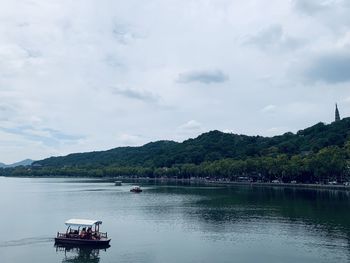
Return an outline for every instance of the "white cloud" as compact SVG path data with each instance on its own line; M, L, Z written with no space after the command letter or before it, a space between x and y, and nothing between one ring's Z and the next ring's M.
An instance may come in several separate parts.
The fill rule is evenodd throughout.
M202 129L202 124L195 120L189 120L189 121L179 126L179 129L186 131L197 131Z
M177 81L181 83L185 83L198 82L206 84L219 83L224 82L228 80L228 76L225 74L220 70L207 70L203 71L191 71L179 74Z
M113 88L112 90L115 94L123 96L127 98L132 99L138 100L146 102L157 102L159 98L154 94L148 91L143 90L129 89L117 88Z
M297 9L307 14L312 14L323 11L324 10L327 8L329 8L332 2L334 2L335 1L321 0L293 0L294 4Z
M144 142L141 136L124 133L117 135L117 139L122 146L139 146Z
M276 105L268 105L264 107L260 110L264 113L273 112L276 110L276 107L277 109Z
M303 42L302 40L286 35L281 25L279 24L273 24L263 29L252 35L246 36L242 44L248 45L252 45L257 47L265 51L266 50L276 52L287 51L291 51L298 48L302 46Z
M178 126L175 130L175 135L172 136L171 139L175 139L177 141L181 141L185 140L189 138L193 138L197 136L206 131L201 123L195 120L190 120Z
M350 96L346 74L318 74L327 68L323 63L329 61L338 66L338 59L316 59L347 49L350 24L349 5L346 0L322 1L310 1L308 7L306 1L270 0L268 6L265 1L254 0L240 1L221 0L217 1L163 1L159 0L141 1L102 0L22 1L2 0L0 12L0 130L3 135L0 140L0 161L11 162L26 158L36 159L75 152L107 149L127 144L136 145L160 139L171 139L182 140L208 130L221 129L234 130L238 133L268 135L270 127L289 127L294 131L317 122L332 120L334 103ZM311 70L314 81L305 82L302 77ZM350 110L343 108L342 115L350 114ZM249 44L242 45L242 35ZM260 114L256 112L272 112L275 114ZM272 108L278 104L278 110Z
M337 47L341 49L342 48L347 48L347 50L350 46L350 30L348 31L344 34L344 35L339 38L336 44Z
M335 49L333 50L320 52L317 54L309 57L309 61L305 64L305 68L303 72L303 76L305 80L309 83L316 82L322 82L334 84L345 82L350 82L350 77L349 73L350 69L350 52L346 49Z

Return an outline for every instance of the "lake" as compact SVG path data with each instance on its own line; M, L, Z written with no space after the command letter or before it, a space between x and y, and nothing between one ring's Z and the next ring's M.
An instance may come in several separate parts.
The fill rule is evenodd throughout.
M177 183L142 183L143 192L139 194L129 193L131 185L114 186L112 182L100 180L57 178L8 178L0 177L0 221L1 225L0 244L0 263L35 262L93 262L97 263L116 262L170 263L174 262L260 262L276 263L301 262L350 262L350 192L334 190L299 189L276 187L229 186L206 186ZM101 228L112 238L111 247L104 249L62 248L54 246L54 237L58 231L65 231L64 221L71 218L99 219L103 221Z

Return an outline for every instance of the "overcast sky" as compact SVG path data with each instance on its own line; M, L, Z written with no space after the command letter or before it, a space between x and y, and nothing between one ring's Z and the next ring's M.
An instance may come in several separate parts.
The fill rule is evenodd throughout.
M127 0L1 0L0 23L0 162L9 163L27 158L37 159L76 152L110 149L118 146L139 145L160 139L183 140L213 129L236 133L270 136L290 131L294 132L321 121L329 124L334 118L334 103L338 101L341 117L350 115L350 0Z

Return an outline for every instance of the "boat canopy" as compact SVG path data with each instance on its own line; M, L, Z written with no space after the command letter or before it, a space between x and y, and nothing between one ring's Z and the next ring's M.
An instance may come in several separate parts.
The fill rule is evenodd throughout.
M72 226L92 227L94 225L98 225L102 224L102 221L95 220L83 219L70 219L66 221L65 224L66 225L71 227Z

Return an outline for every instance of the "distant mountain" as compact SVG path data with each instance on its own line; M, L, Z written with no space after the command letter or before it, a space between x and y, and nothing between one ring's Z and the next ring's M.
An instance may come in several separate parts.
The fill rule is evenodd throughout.
M152 142L139 147L120 147L105 151L100 151L84 153L76 153L60 157L52 157L39 161L33 163L45 167L60 167L75 166L90 168L97 168L106 166L133 167L171 167L178 164L184 164L188 163L197 164L214 161L227 158L240 159L251 157L269 156L273 157L279 154L285 154L290 155L316 153L321 149L330 146L344 146L345 142L350 139L350 117L330 124L319 123L303 130L298 131L296 134L289 132L279 136L269 137L240 135L236 134L224 133L216 130L205 133L193 139L189 139L181 143L170 141L162 141Z
M0 163L0 168L8 168L20 166L27 166L31 165L34 161L30 159L26 159L12 164L8 164Z

